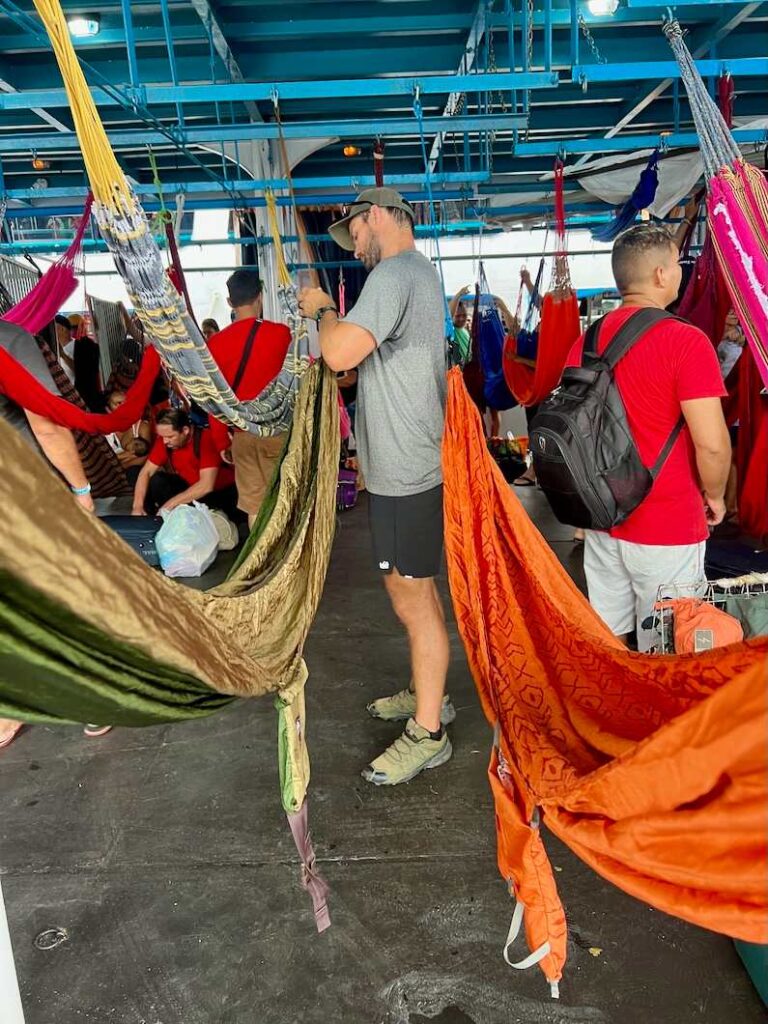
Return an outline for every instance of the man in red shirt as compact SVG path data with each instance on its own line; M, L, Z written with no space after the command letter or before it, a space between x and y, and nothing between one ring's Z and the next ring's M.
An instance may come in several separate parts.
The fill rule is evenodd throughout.
M234 313L234 322L207 340L209 349L221 372L240 400L245 401L256 398L281 370L291 341L290 331L287 326L262 319L262 284L256 271L241 269L234 272L227 281L228 301ZM234 463L239 508L248 514L249 527L253 525L287 438L285 433L269 437L260 437L244 431L233 430L231 440L228 425L209 416L212 438L217 449L225 460Z
M157 422L157 438L137 479L133 503L133 515L154 515L163 510L170 511L180 505L199 500L211 508L219 509L231 516L235 512L237 499L232 467L224 465L208 430L201 430L192 426L188 414L182 410L172 409L161 413Z
M653 639L651 631L642 629L642 622L652 614L659 586L673 582L694 583L704 580L704 549L710 526L720 524L725 514L724 496L731 460L730 440L720 401L725 392L715 349L704 333L691 325L667 319L648 330L616 365L615 377L636 446L646 466L653 465L682 415L686 423L647 497L623 523L607 532L586 531L584 562L590 601L615 634L623 638L636 629L639 650L647 650ZM664 309L676 298L681 278L678 249L665 228L641 223L620 236L613 247L612 268L623 305L603 318L597 348L602 352L638 306ZM569 365L580 365L584 340L583 335L570 354Z

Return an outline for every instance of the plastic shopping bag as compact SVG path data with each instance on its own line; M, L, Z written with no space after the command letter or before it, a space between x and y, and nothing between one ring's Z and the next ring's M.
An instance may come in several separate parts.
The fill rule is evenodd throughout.
M215 560L218 549L218 533L208 508L197 502L181 505L168 512L161 513L164 522L154 539L162 570L168 577L200 577Z

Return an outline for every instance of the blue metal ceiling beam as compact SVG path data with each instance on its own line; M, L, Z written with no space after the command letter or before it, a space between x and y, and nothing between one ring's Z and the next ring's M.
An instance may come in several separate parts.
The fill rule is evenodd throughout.
M670 81L681 78L681 72L676 60L656 62L631 62L623 64L606 64L578 65L573 68L573 80L582 83L596 83L637 81L662 77ZM696 60L696 66L702 76L719 75L728 72L741 78L747 76L768 76L768 58L751 57L726 60Z
M210 33L215 51L224 64L231 83L243 83L245 79L241 68L230 47L227 37L209 0L191 0L192 5L200 18L207 32ZM256 122L263 120L260 112L255 102L256 97L245 97L242 101L251 119Z
M342 176L332 176L297 178L293 180L294 190L351 189L355 192L360 188L375 185L375 178L371 175L358 177ZM279 190L288 188L289 182L283 178L268 179L244 179L221 182L222 191L237 193L261 192L268 189ZM87 195L87 186L78 186L47 189L43 192L32 189L8 190L6 194L9 200L61 198ZM219 184L208 181L163 182L163 190L167 195L184 194L214 194L218 192ZM436 173L432 179L434 185L466 185L488 181L491 175L485 171L465 172ZM388 180L397 185L423 186L424 173L388 175ZM138 183L132 186L138 195L157 195L157 189L154 184ZM300 197L302 203L306 200Z
M479 0L476 6L462 56L457 71L457 77L467 77L475 65L480 44L486 29L486 19L488 0ZM428 160L428 165L430 173L434 172L443 146L444 136L442 133L436 136L431 147ZM459 108L463 94L461 90L454 89L449 95L443 111L443 116L453 116Z
M734 31L746 20L760 8L761 2L743 4L736 10L730 12L714 25L703 25L688 44L693 56L697 60L705 56L710 50ZM615 137L626 127L651 103L662 95L672 83L673 79L666 77L651 90L639 93L625 108L619 120L606 134L606 138ZM590 159L587 157L579 161L579 165L584 165Z
M664 136L658 135L625 135L608 138L578 139L561 142L555 139L537 142L519 143L515 150L515 156L556 156L560 153L573 154L586 154L608 152L625 152L643 149L652 149L658 146L665 148L698 148L699 136L694 132L683 132ZM768 141L768 129L734 129L732 134L737 143L765 145Z
M8 207L6 218L13 219L35 217L46 217L82 214L83 202L87 193L86 189L72 190L66 198L69 202L47 206ZM184 210L239 209L266 208L266 200L262 197L237 197L236 201L230 194L215 198L185 197ZM298 196L299 204L303 208L350 203L356 196L359 188L351 189L347 191ZM457 189L437 190L434 196L436 202L455 201L468 198L466 191ZM424 203L429 200L426 191L403 188L402 193L411 203ZM159 201L148 199L142 201L142 209L147 213L159 212L161 208ZM275 198L278 206L293 206L294 200L288 196ZM169 196L165 206L169 209L176 209L175 197ZM34 198L40 199L39 191Z
M284 82L237 82L212 85L144 86L137 91L142 105L181 102L185 104L225 102L270 101L275 93L280 101L308 99L335 99L364 97L413 96L418 86L421 95L437 95L455 92L485 92L525 88L534 89L555 88L558 84L558 73L534 72L526 75L519 73L498 72L461 75L398 76L390 78L373 78ZM29 106L68 107L70 102L64 89L47 89L0 96L0 109L25 109ZM120 106L119 101L96 86L90 91L99 107Z
M282 126L283 137L290 139L307 139L331 137L361 138L381 135L396 136L418 136L418 128L415 118L411 118L356 121L287 123ZM176 141L185 146L208 143L279 138L281 128L275 123L243 123L238 124L188 128L175 134ZM505 131L526 126L527 118L521 115L500 114L495 115L424 118L424 133L430 137L439 131L452 132ZM70 150L79 148L79 141L75 135L60 138L51 134L31 135L0 137L0 153L16 152L23 148L40 151ZM160 132L149 130L107 131L112 147L121 147L169 144L168 137Z

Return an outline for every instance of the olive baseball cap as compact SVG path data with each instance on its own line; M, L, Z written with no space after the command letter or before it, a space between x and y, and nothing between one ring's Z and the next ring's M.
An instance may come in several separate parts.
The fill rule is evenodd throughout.
M342 208L343 218L330 225L329 232L334 241L342 248L348 251L354 251L355 246L349 231L349 222L356 216L369 210L374 206L385 208L403 210L414 220L414 211L412 206L400 193L393 189L385 187L374 187L362 191L351 205Z

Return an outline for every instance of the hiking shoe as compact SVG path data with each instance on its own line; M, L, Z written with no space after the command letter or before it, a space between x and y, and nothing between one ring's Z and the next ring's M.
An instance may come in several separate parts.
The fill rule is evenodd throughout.
M362 771L362 778L375 785L395 785L409 781L423 770L437 767L448 761L452 755L452 746L445 730L439 740L432 739L431 734L417 723L413 718L409 718L404 732L389 748Z
M407 688L391 696L378 699L367 705L367 711L374 718L389 721L407 720L416 714L416 697L414 692ZM446 695L443 699L440 720L442 725L447 725L454 721L456 714L455 708L451 702L450 697Z

